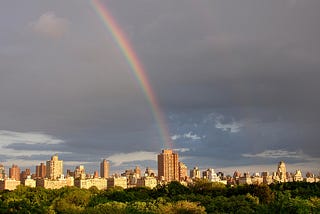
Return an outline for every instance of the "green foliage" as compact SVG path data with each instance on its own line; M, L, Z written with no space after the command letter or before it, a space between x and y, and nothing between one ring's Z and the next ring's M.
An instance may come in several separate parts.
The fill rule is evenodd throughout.
M98 205L94 207L90 207L82 213L91 214L109 214L113 213L118 214L123 214L127 213L126 210L127 206L126 203L119 202L113 201L115 202L109 202L101 204L98 204Z
M190 187L193 192L199 194L210 195L214 197L217 196L225 196L227 193L227 189L225 185L221 183L217 182L210 182L204 179L199 179Z
M98 190L97 188L81 189L74 187L67 187L54 190L50 190L38 187L34 188L19 186L15 191L0 191L0 213L112 213L150 213L148 214L158 213L255 213L320 213L320 183L283 183L273 184L269 186L265 185L241 185L233 187L224 185L219 183L214 183L203 180L199 180L193 184L187 187L177 182L172 182L166 185L160 185L153 189L145 188L138 188L124 189L116 187L105 190Z
M160 213L162 214L166 213L179 214L201 214L206 213L205 208L198 203L194 202L183 201L179 201L175 203L169 203L162 205L161 204L156 212L156 213Z

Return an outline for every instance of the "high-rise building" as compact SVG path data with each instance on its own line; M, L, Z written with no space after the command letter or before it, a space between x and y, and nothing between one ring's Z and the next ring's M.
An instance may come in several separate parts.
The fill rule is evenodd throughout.
M74 177L75 179L79 178L81 179L85 179L86 175L84 166L82 165L80 165L76 167L74 173Z
M103 178L108 178L109 176L109 161L105 160L107 159L102 159L104 160L100 163L100 177Z
M27 177L31 175L31 173L30 168L26 168L25 170L21 172L20 176L20 180L23 181L27 179Z
M137 178L140 178L141 176L141 169L138 167L140 166L136 166L134 170L134 174L135 173Z
M51 160L48 160L46 163L46 177L50 179L55 180L61 177L62 174L63 176L63 161L58 159L58 155L56 154L51 157Z
M285 182L287 181L286 174L286 166L284 162L282 161L280 161L278 165L277 176L279 177L279 181L281 182Z
M179 181L179 165L178 154L173 152L171 149L164 149L158 156L158 179L161 180L168 182L173 181Z
M190 177L193 179L200 179L201 178L201 174L199 168L198 167L194 167L191 171L190 169Z
M46 165L44 163L40 163L40 165L36 166L36 178L45 178L46 176Z
M179 180L182 181L186 180L188 176L188 171L187 167L183 162L179 162Z
M9 178L13 179L17 181L20 181L20 168L18 166L13 164L11 168L9 168Z
M4 179L5 177L5 168L1 163L0 165L0 180Z
M93 179L94 178L99 178L99 174L98 171L94 171Z
M145 177L155 177L155 174L151 168L147 167L144 174Z

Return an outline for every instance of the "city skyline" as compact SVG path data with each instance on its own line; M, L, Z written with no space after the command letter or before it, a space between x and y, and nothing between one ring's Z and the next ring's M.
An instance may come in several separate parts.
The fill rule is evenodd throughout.
M82 165L93 171L104 158L110 161L110 172L140 166L156 169L158 152L171 146L179 155L179 159L189 167L212 168L218 171L236 169L243 171L254 169L270 169L275 163L284 160L289 168L318 173L320 163L319 134L320 122L319 112L320 106L319 89L320 67L320 31L318 26L320 2L316 0L297 1L293 0L276 1L244 0L234 2L199 0L196 4L193 0L161 1L73 0L67 1L31 0L27 2L14 0L1 3L0 12L0 28L2 33L0 39L0 162L8 168L14 163L22 169L38 165L54 153L59 154L66 167Z
M233 167L219 168L213 167L213 165L209 165L205 167L200 167L197 165L185 165L181 160L178 153L176 151L168 149L164 149L156 155L157 163L154 169L150 166L138 165L134 166L135 170L139 168L150 170L155 173L159 180L174 181L182 181L185 179L180 177L181 173L185 175L186 173L188 177L192 178L192 171L196 169L200 172L213 169L218 173L222 173L226 176L232 176L235 172L244 173L249 173L250 177L257 173L261 175L265 172L274 173L278 173L280 181L286 182L281 173L293 173L298 170L302 172L302 177L311 172L316 176L320 176L320 170L318 167L313 169L308 167L302 168L298 165L294 164L290 164L286 165L284 160L278 161L278 168L275 163L267 167L264 165L254 165L254 167L247 166L231 168ZM87 168L88 166L82 162L76 163L73 165L65 165L64 160L59 159L57 154L53 154L49 160L45 160L37 165L34 165L26 167L21 167L14 163L7 166L0 163L0 173L3 173L1 178L3 179L5 174L7 178L14 178L20 180L20 176L25 177L28 175L33 175L37 178L43 178L56 179L60 177L60 175L67 175L71 172L76 174L81 168L86 171L86 175L96 176L96 172L100 178L106 178L121 175L124 171L130 170L131 165L124 168L115 166L112 171L110 168L110 164L109 160L103 159L92 167ZM180 164L188 171L181 170ZM27 175L23 176L19 173L25 173L28 171ZM107 174L103 174L105 170ZM159 173L159 168L162 171ZM13 175L13 170L16 175ZM54 169L54 171L50 170Z

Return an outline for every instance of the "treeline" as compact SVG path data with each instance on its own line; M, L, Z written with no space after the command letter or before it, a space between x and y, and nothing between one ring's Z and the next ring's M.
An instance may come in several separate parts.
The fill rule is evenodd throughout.
M111 188L107 190L99 190L94 187L87 190L74 187L67 187L54 190L50 190L39 187L35 188L20 186L15 191L4 191L0 192L0 213L92 213L96 214L103 213L164 213L168 214L173 213L280 213L320 213L320 183L306 183L302 182L292 183L283 183L268 185L242 185L233 187L224 185L219 183L213 183L202 180L200 180L188 187L184 186L177 182L172 182L167 185L159 186L153 189L143 188L133 188L127 189L115 188Z

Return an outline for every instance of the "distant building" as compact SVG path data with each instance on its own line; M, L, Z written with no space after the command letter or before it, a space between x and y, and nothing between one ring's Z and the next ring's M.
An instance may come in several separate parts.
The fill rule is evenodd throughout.
M107 189L107 179L103 178L92 178L88 179L77 179L74 181L74 185L80 188L89 189L89 188L94 186L101 190Z
M31 173L30 168L29 168L25 169L25 170L21 172L20 176L20 180L22 181L26 179L27 179L28 176L31 176Z
M200 179L201 177L201 173L198 167L194 167L191 171L190 169L190 177L193 179Z
M21 184L20 181L13 179L7 179L3 180L0 180L0 190L15 190L17 186Z
M137 187L147 187L152 189L153 188L157 186L157 179L154 177L141 177L143 178L139 178L137 181Z
M93 177L95 178L99 178L99 172L98 171L94 171L94 173Z
M59 189L66 186L74 186L74 178L72 177L63 178L65 177L62 174L61 178L57 178L56 180L46 179L48 178L41 179L37 179L36 182L36 186L45 187L43 188L50 189Z
M263 177L261 177L259 173L254 173L254 174L251 178L251 180L252 184L259 185L263 183Z
M178 154L173 152L171 149L164 149L161 154L158 155L158 179L166 182L177 181L179 181L179 167L178 162L179 162L178 158Z
M74 173L74 178L77 179L85 179L86 177L85 169L83 165L80 165L76 167Z
M286 175L287 182L293 182L293 175L294 177L293 173L287 172Z
M100 177L103 178L108 178L109 176L109 166L110 168L109 163L110 162L106 160L106 159L102 159L104 160L100 163Z
M37 165L36 168L36 178L45 178L46 176L46 165L44 163L40 163L40 165Z
M20 168L16 165L13 164L11 168L9 168L9 178L12 179L17 180L15 181L20 181Z
M107 186L108 188L113 187L123 187L121 188L126 189L127 187L127 178L125 177L110 177L112 178L108 178L107 181Z
M147 167L144 174L145 177L155 177L156 176L152 169L151 169L148 167Z
M280 161L278 165L277 174L278 178L279 176L279 181L282 182L287 182L286 174L287 176L286 166L284 162L282 161Z
M220 182L220 177L216 174L218 173L215 173L214 169L208 169L202 172L203 178L211 182Z
M5 168L1 163L0 166L0 180L5 179Z
M130 169L125 170L125 172L121 174L122 177L126 177L127 179L128 188L133 187L135 187L137 185L137 181L140 177L140 174L137 174L140 173L141 173L140 168L137 168L137 166L134 170ZM137 173L135 172L139 172Z
M294 175L293 180L296 182L303 181L303 178L301 170L296 170L295 174Z
M187 180L188 176L188 170L187 166L182 162L179 162L179 180L182 181L183 181Z
M63 161L58 159L58 155L56 154L51 157L51 160L48 160L46 163L46 178L50 179L55 180L62 177L63 173Z
M268 185L272 183L273 183L272 175L271 177L269 174L269 172L262 172L262 180L263 184L267 184Z
M137 178L140 178L141 176L141 170L139 166L136 166L134 170L134 172Z
M245 184L252 184L252 180L250 176L249 172L245 172L243 176L239 177L238 183L240 184L238 185Z
M34 187L36 187L36 180L32 179L31 178L30 174L26 179L23 179L21 183L25 186Z

